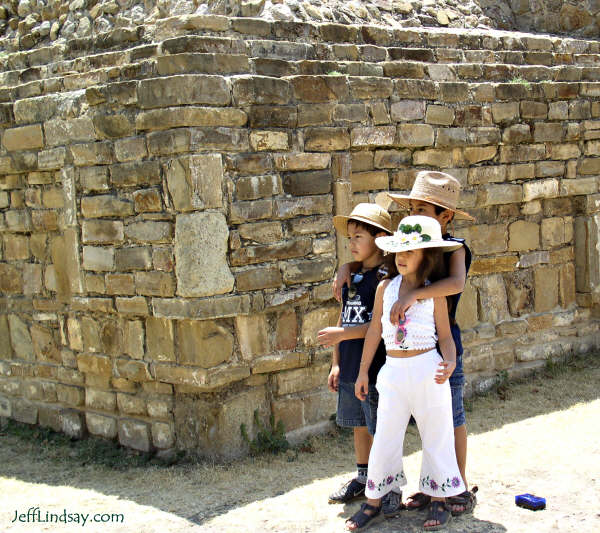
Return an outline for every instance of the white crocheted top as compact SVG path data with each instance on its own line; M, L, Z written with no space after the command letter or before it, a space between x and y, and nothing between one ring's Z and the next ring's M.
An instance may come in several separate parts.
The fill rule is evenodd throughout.
M432 298L418 301L405 312L405 321L398 327L393 325L389 320L391 308L398 298L398 293L402 280L402 276L398 275L389 282L384 292L383 301L383 311L381 319L382 327L382 336L387 350L415 350L435 348L437 341L437 337L434 316L434 302Z

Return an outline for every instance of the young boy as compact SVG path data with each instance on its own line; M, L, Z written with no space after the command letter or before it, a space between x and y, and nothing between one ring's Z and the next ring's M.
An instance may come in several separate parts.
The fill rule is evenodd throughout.
M342 290L342 306L337 326L326 328L318 332L318 342L322 345L333 346L332 365L328 380L329 391L338 392L337 424L342 427L353 427L357 476L343 485L340 489L329 496L329 503L346 503L364 496L367 478L368 459L375 431L378 394L375 385L378 372L385 362L385 348L382 341L379 346L369 373L369 390L366 400L361 401L355 396L354 387L359 370L365 336L371 319L376 289L383 274L380 270L383 262L383 254L375 243L375 238L392 234L391 218L388 212L375 204L362 203L357 205L349 216L336 216L333 220L336 231L349 238L350 250L358 268L348 286Z
M418 300L435 297L447 296L452 335L456 346L456 367L450 379L453 413L456 459L466 488L468 489L466 474L467 436L465 416L463 402L464 376L462 362L463 349L461 340L460 329L455 320L456 308L465 284L467 273L471 263L471 252L462 239L455 238L447 233L447 226L455 216L470 220L475 220L467 213L456 208L460 192L460 184L455 178L445 173L432 171L421 171L417 175L410 195L389 194L390 198L410 211L410 215L423 215L433 217L440 223L444 239L460 242L464 245L456 251L443 254L448 277L412 292L399 299L393 306L390 315L391 322L397 324L404 319L404 312ZM477 486L472 491L466 490L460 495L448 498L447 502L454 517L472 511L476 503ZM401 493L399 489L389 493L383 502L383 513L389 517L403 508L401 501ZM421 509L429 504L430 498L421 492L410 497L406 507L410 509ZM334 294L339 293L338 287L345 283L350 271L354 271L357 266L353 263L340 268L334 287Z

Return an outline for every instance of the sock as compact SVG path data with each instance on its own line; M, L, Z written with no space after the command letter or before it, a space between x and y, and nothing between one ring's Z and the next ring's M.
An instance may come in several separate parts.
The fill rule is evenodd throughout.
M366 484L367 480L368 464L358 464L357 462L357 477L356 479L361 483Z

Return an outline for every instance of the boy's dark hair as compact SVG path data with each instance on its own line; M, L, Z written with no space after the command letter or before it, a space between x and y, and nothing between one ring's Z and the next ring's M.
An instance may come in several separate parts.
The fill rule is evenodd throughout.
M451 216L450 221L453 220L455 213L451 210L441 206L435 204L431 204L433 205L436 216L438 216L445 211L449 211L452 215L452 218Z
M372 225L362 221L353 219L349 219L347 225L354 224L358 228L366 230L370 235L374 237L379 233L383 233L390 234L381 228Z

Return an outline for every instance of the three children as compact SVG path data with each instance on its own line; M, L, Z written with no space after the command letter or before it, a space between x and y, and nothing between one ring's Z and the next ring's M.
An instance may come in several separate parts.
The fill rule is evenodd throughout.
M388 315L389 324L398 325L401 332L407 332L406 314L410 314L413 305L417 310L423 300L448 296L448 313L445 318L450 324L451 337L456 347L456 368L449 379L452 392L452 407L454 428L455 453L460 472L462 492L453 492L453 496L447 500L448 507L440 507L439 500L431 498L431 494L424 490L412 496L407 504L407 508L416 509L430 505L430 519L426 524L429 528L438 526L449 519L445 513L450 512L455 516L472 510L476 503L476 487L471 491L467 491L465 470L466 462L466 429L462 399L464 380L462 369L462 347L459 329L455 321L456 307L466 279L466 275L471 261L471 253L462 240L446 234L447 226L455 216L473 220L471 216L456 208L460 189L459 183L451 176L440 172L424 171L417 174L416 180L410 195L389 194L393 200L410 209L412 215L425 215L439 222L443 239L454 244L438 247L446 250L439 266L446 274L431 275L433 283L415 285L405 282L395 298L389 301L385 311ZM383 514L390 516L405 508L401 500L400 486L404 484L401 478L395 479L395 474L389 484L392 490L387 491L383 504ZM356 263L342 266L336 280L338 292L351 272L362 267ZM376 391L372 390L373 372L369 371L370 390L365 399L370 399L370 406L375 406ZM346 499L331 498L330 501L350 501ZM364 468L359 481L364 482ZM351 530L358 524L352 521ZM381 366L378 362L375 367L378 371ZM430 501L438 503L432 507ZM359 455L357 446L357 464ZM439 349L444 352L440 344Z

